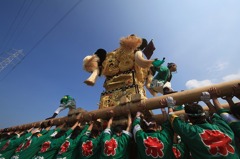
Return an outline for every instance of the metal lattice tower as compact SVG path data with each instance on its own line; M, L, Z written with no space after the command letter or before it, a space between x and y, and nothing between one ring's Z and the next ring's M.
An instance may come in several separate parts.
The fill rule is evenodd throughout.
M0 72L5 69L8 65L12 63L14 66L14 61L20 60L24 57L23 50L17 50L13 49L5 53L7 56L3 57L1 57L3 60L4 61L0 61Z

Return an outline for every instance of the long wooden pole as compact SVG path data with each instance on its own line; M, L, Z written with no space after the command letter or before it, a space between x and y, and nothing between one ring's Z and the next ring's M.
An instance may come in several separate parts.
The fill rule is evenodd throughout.
M147 99L134 98L134 96L133 96L131 101L117 106L105 108L103 109L94 110L89 112L83 112L82 115L81 121L88 121L92 120L91 116L95 116L95 118L107 119L110 117L109 116L108 112L112 111L114 112L113 116L116 117L122 116L123 117L127 117L127 113L128 109L132 114L134 114L138 111L142 111L143 112L145 111L157 109L161 107L166 107L166 105L161 105L159 104L160 100L164 99L169 96L172 96L176 101L176 105L182 105L182 104L195 102L200 100L201 93L207 91L212 87L216 87L220 92L219 97L230 95L231 95L233 91L232 87L237 84L240 83L240 80L232 80L234 81L225 82L218 84L203 87L189 90L186 90L181 92L177 92L172 94L155 97ZM55 125L59 125L67 121L72 122L76 121L76 116L72 115L74 116L59 118L53 119L54 126ZM45 120L46 121L40 121L28 124L20 125L23 129L27 129L31 128L34 124L39 127L42 122L49 122ZM10 130L14 130L18 128L20 126L17 126L9 128Z
M28 129L32 127L36 124L36 128L37 127L39 126L41 122L48 122L46 121L38 121L40 122L29 123L31 124L26 124L22 125L9 128L8 129L9 131L16 130L18 129L19 131L19 127L23 127L20 129L24 130ZM158 124L162 124L163 120L163 118L164 118L162 114L156 114L158 115L153 115L153 118L156 120ZM113 123L113 125L117 125L119 124L123 125L127 125L127 119L122 119L120 120L115 120ZM62 120L69 120L69 117L62 117L60 118L56 118L54 122L56 125L60 124L64 121ZM185 111L184 110L181 110L173 112L177 115L184 115L185 113ZM229 109L229 104L227 103L225 103L220 106L224 107L222 108ZM203 106L204 111L208 111L209 110L207 106Z
M186 103L190 103L198 101L200 101L200 97L202 92L208 91L211 87L215 87L220 91L219 96L220 97L224 96L231 95L233 91L233 86L238 84L239 82L240 84L240 80L235 80L233 81L225 82L218 84L203 87L190 90L187 90L167 95L160 96L143 100L142 100L138 102L131 102L127 103L124 105L119 105L114 107L110 107L89 112L87 113L92 114L96 114L94 115L98 118L106 119L109 118L108 113L106 112L112 111L114 112L114 116L127 116L127 110L129 109L131 113L135 113L138 111L144 111L157 109L161 107L166 107L166 105L160 105L160 100L164 99L169 96L173 97L176 101L176 105L181 105ZM86 116L84 119L87 120L91 120Z

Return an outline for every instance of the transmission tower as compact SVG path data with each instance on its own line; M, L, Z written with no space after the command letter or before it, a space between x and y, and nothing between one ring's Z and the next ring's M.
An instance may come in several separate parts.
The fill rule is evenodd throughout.
M14 64L14 62L18 60L20 61L24 56L23 51L21 50L17 50L13 49L5 53L5 57L3 56L4 57L0 57L0 58L4 60L0 61L0 72L6 68L9 64L17 65L16 64L16 63Z

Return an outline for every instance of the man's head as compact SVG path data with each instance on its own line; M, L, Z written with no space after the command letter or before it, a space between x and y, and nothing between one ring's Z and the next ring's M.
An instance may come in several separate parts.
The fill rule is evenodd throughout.
M177 65L174 63L168 63L167 66L169 68L170 72L176 72L177 70Z
M156 120L153 118L151 117L147 119L148 120L143 119L144 125L145 123L146 131L147 132L156 131L158 128Z
M100 134L102 130L101 122L97 121L95 121L93 125L93 127L91 131L91 135L90 136L94 138L100 135Z
M121 136L122 134L123 129L123 125L117 125L116 126L115 125L113 129L114 133L118 136Z
M42 122L40 125L41 130L42 129L45 129L51 125L51 121L50 120L46 122Z
M79 126L77 126L73 131L70 137L71 139L75 139L81 132L81 127Z
M8 132L10 131L1 133L1 137L0 135L1 138L9 139L15 135L12 131Z
M66 95L62 97L60 101L61 104L66 103L69 97L69 95Z
M198 105L200 104L194 103L193 104L189 104L185 105L184 110L185 108L185 113L186 113L191 123L194 124L204 123L206 121L206 117L203 109L202 106Z
M52 138L56 139L62 136L66 133L66 132L65 128L64 130L61 130L54 136Z
M140 50L143 50L148 44L147 40L144 38L142 38L142 43L139 47Z

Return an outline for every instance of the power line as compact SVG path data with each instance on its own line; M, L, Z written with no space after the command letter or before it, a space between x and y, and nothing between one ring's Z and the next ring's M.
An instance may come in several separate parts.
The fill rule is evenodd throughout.
M24 58L30 54L44 39L54 30L57 26L58 25L64 20L66 16L70 14L78 5L82 0L80 0L71 8L70 9L66 14L65 12L65 15L59 20L58 20L56 24L51 28L50 29L47 33L45 33L43 37L34 45L26 55Z
M23 31L28 24L32 18L36 13L36 12L39 8L43 2L45 0L38 1L41 3L37 3L39 4L33 9L33 11L28 19L27 19L22 28L22 30L20 30L20 32L13 42L12 47L14 45L17 40L18 40L21 35L22 35Z
M70 8L71 9L67 11L62 18L61 18L54 24L52 28L48 29L50 30L44 34L42 38L38 41L37 42L30 50L31 51L27 52L25 56L10 70L0 81L4 80L21 62L31 53L32 53L33 50L48 36L57 26L58 25L74 10L80 3L81 2L83 1L81 0L80 0Z
M18 29L19 26L20 28L20 26L23 22L24 17L25 19L26 14L31 6L33 2L33 0L31 0L30 4L29 4L23 13L24 14L20 17L19 24L18 22L17 26L12 34L12 38L14 36ZM9 43L7 44L10 44L10 40L12 39L9 39ZM7 47L9 45L6 45L6 49ZM15 39L14 42L16 39L15 37Z
M26 0L25 0L18 11L16 16L15 17L8 30L3 39L3 41L8 41L6 40L9 35L10 32L13 26L17 19L20 14L20 13L22 10L26 2ZM0 50L2 47L4 46L0 47Z

